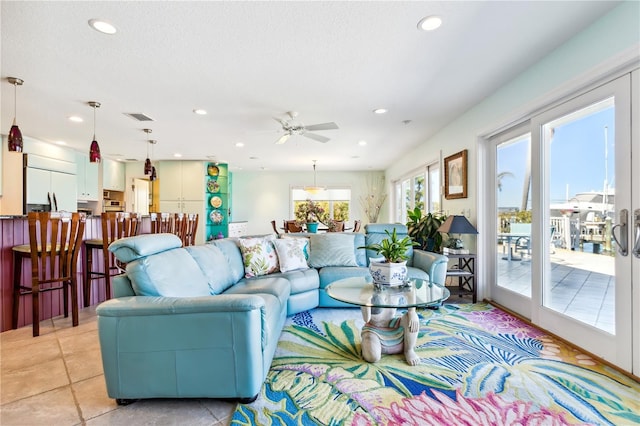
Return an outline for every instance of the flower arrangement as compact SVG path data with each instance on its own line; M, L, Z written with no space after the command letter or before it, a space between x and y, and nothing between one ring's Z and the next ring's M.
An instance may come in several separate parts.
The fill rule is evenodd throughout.
M295 214L296 221L300 224L309 223L315 223L320 221L325 212L321 205L309 199L308 199L303 203L301 203L296 207Z
M384 191L384 176L379 176L378 178L372 177L367 181L367 194L360 197L360 203L368 219L369 223L377 223L382 205L386 199L387 195Z

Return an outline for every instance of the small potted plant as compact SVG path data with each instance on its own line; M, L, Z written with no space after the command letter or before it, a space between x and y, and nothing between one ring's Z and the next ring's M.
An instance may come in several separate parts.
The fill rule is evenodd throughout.
M385 259L371 259L369 269L375 284L394 286L402 285L406 282L407 276L407 269L406 264L407 256L406 252L412 246L418 245L408 236L400 240L394 227L392 232L385 230L388 237L379 243L358 247L371 250L382 256Z
M407 210L408 219L407 226L409 236L416 242L418 247L423 250L440 253L443 240L441 233L438 230L447 218L447 215L435 212L428 212L423 217L421 209L417 207L413 210Z
M319 219L324 215L324 210L321 205L309 199L307 199L304 203L300 203L296 208L295 215L297 223L301 226L306 226L308 232L314 233L317 232Z

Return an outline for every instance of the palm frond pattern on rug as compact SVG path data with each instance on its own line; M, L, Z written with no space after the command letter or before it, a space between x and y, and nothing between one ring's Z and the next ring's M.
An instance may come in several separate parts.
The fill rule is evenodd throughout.
M503 425L511 424L532 425L640 425L640 384L500 310L487 304L447 305L437 310L419 310L421 325L416 351L421 360L418 366L407 366L403 355L385 355L380 362L373 364L365 362L360 355L360 329L363 323L359 309L317 309L295 315L287 320L268 377L257 400L251 404L239 404L232 419L232 425Z

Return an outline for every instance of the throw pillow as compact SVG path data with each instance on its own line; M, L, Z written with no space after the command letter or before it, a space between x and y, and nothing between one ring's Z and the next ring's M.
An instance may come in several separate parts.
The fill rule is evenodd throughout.
M273 242L276 239L274 235L263 237L239 238L238 243L242 254L245 271L245 277L248 278L264 275L279 271L278 259Z
M356 261L354 247L354 235L339 233L314 234L310 238L310 252L309 265L315 268L319 268L327 266L358 266Z
M305 254L308 243L308 239L304 238L286 238L273 241L277 253L281 272L286 272L301 269L307 269L308 266Z

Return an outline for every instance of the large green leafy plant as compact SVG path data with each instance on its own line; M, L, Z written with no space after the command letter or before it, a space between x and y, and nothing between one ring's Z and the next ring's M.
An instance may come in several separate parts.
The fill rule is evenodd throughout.
M378 243L357 247L360 249L364 248L365 249L374 251L385 258L387 262L395 263L399 263L407 260L407 251L411 246L418 245L408 236L407 236L400 240L394 228L391 234L388 230L384 230L389 237Z
M416 242L419 248L427 251L440 252L443 240L442 235L438 230L439 228L446 219L447 215L435 212L431 212L427 213L423 216L420 208L414 208L416 209L407 211L408 223L407 221L408 234L412 240Z

